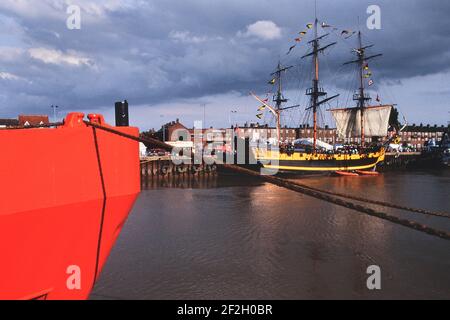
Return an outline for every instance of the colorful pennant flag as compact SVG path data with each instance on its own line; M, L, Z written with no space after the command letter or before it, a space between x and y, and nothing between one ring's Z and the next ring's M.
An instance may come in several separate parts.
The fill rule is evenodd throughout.
M302 31L298 33L302 36L304 36L308 33L306 31Z
M273 79L268 82L269 85L274 85L276 82L276 78Z
M259 108L258 107L258 111L264 111L266 108L266 106L264 105L262 106Z
M312 29L313 28L313 24L311 23L309 23L305 26L309 29Z
M348 36L344 38L346 39L350 39L349 38L356 34L356 31L355 31L351 32L352 33Z
M344 36L345 39L347 39L351 37L357 32L349 30L344 30L341 32L341 36Z
M295 45L293 45L293 46L289 48L289 50L286 55L289 55L294 48L297 46Z
M324 28L328 28L333 27L331 25L327 24L324 22L323 21L321 27Z
M300 38L296 38L295 41L297 42L301 42L302 39Z
M259 119L262 119L263 115L264 114L258 114L255 116Z
M368 85L371 86L375 83L374 82L371 78L368 82Z

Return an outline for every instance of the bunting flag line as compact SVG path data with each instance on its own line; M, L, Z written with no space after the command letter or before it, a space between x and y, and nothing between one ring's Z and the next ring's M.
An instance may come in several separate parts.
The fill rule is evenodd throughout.
M297 46L295 45L293 45L293 46L289 48L289 50L286 55L289 55L294 48Z
M354 35L355 33L356 35L356 31L348 30L344 30L341 32L341 36L345 37L344 38L344 39L348 39Z
M351 32L352 33L348 36L343 38L348 39L357 33L358 32L355 31Z
M358 32L347 29L342 30L331 25L325 22L321 22L321 24L320 24L323 29L332 28L333 31L340 31L340 36L344 38L344 39L348 39L350 38ZM294 39L296 43L296 44L300 43L303 39L303 37L307 35L308 30L313 29L314 25L313 23L308 23L306 26L307 29L299 32L300 37L298 37ZM291 46L286 54L288 56L291 52L296 46L296 45L292 45L294 46ZM368 70L368 67L363 70Z

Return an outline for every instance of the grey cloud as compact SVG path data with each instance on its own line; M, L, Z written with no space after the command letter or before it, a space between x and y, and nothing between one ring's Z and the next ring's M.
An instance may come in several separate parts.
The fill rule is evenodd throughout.
M59 104L66 108L89 109L112 104L113 100L127 98L134 103L154 105L179 99L196 98L235 91L245 94L250 90L265 91L269 74L280 57L287 63L299 63L298 56L305 48L286 58L285 54L297 32L313 19L313 1L278 0L219 1L203 0L179 1L131 1L129 6L104 11L100 18L83 12L82 29L76 32L65 28L65 12L57 13L62 6L56 6L52 14L28 16L4 6L0 17L14 21L16 40L14 44L26 50L30 48L48 48L66 53L73 49L93 61L95 68L84 66L52 65L29 57L26 52L17 56L13 61L0 58L0 71L15 74L29 81L0 80L0 92L2 99L1 114L13 116L20 110L37 113L48 112L49 104ZM446 35L450 29L450 22L446 16L450 9L449 2L433 0L425 2L417 0L377 1L382 9L382 31L367 31L364 27L367 7L372 1L360 0L326 1L319 1L319 18L339 27L357 28L357 16L361 16L361 23L367 35L367 41L377 45L372 52L383 52L385 56L376 63L377 75L384 81L400 81L405 78L442 72L450 67L450 38ZM247 26L260 20L270 20L283 29L282 38L266 41L259 39L237 37L238 32L245 32ZM333 71L341 68L341 63L351 58L350 51L355 39L351 39L335 48L327 58ZM203 41L177 41L170 34L184 32ZM2 34L9 39L1 44L5 46L11 44L11 35ZM351 72L342 68L343 73Z

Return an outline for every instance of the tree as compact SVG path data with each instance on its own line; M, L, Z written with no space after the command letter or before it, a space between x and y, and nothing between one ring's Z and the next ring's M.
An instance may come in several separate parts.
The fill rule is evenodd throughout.
M392 128L393 127L398 130L400 129L399 114L398 110L395 108L393 108L391 113L390 115L389 124Z

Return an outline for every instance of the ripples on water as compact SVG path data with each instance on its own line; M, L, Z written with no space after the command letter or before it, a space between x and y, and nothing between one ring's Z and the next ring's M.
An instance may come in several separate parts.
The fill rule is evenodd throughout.
M278 187L239 177L226 176L217 178L204 178L185 180L164 180L150 185L141 194L92 295L93 299L117 298L124 299L278 299L351 298L361 299L382 298L450 298L450 242L436 238ZM363 196L369 198L440 211L450 211L450 175L448 171L439 173L386 173L379 177L316 177L302 178L303 183L320 188ZM372 206L389 213L411 218L440 229L450 231L450 220L428 217ZM366 267L374 264L380 266L382 271L382 290L374 293L366 289Z

